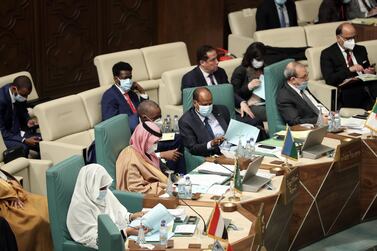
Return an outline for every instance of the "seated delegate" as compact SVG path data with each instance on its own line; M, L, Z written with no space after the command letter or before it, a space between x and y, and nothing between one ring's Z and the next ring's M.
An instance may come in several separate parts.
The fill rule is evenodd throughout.
M166 187L167 178L161 170L160 167L160 161L154 152L156 151L158 142L162 135L159 127L155 123L148 121L141 123L139 123L131 137L129 146L122 150L117 159L116 164L116 177L117 183L116 185L117 189L121 190L151 194L163 194Z
M78 176L67 215L67 226L70 234L73 240L84 245L98 250L98 225L97 221L100 214L107 214L118 228L124 239L130 235L138 235L138 229L128 227L129 223L133 220L142 216L142 212L135 213L133 214L128 212L127 208L122 205L113 194L109 188L113 180L103 167L97 164L91 164L81 168ZM145 232L149 231L145 228Z

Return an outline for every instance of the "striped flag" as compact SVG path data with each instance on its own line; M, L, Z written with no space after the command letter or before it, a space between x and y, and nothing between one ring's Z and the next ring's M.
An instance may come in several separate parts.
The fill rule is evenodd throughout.
M227 251L233 251L233 249L230 243L228 243L226 250Z
M298 155L294 140L290 129L288 125L287 124L286 134L284 142L282 149L281 155L282 155L290 159L297 160L298 160Z
M221 240L225 241L228 240L228 235L223 218L222 218L220 209L218 203L216 203L211 215L207 231L208 236L213 238L217 240Z
M366 127L374 131L375 132L377 132L377 99L370 114L367 119L365 123L365 127Z
M240 192L242 191L242 178L240 174L240 168L238 159L236 159L235 169L234 174L234 189L235 189Z

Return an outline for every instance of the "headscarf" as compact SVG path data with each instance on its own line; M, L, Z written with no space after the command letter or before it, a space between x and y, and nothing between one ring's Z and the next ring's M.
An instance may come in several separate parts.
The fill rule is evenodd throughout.
M99 214L108 214L119 230L125 229L129 222L129 214L127 209L122 205L108 188L113 180L102 165L94 164L84 166L80 171L76 183L67 215L67 226L73 240L87 246L97 249L98 229L97 219ZM99 200L100 188L107 187L107 194L103 200Z
M150 147L160 139L161 138L155 135L145 129L143 123L139 123L137 127L135 129L132 135L130 140L130 144L143 158L143 159L157 168L159 168L159 160L156 154L153 152L149 154L150 158L145 154L150 148ZM144 122L148 127L158 134L158 133L162 133L159 127L154 123L149 121L145 121L147 122Z

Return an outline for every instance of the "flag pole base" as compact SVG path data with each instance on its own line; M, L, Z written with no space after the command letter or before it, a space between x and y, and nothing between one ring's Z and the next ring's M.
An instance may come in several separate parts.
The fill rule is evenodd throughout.
M233 195L229 197L228 196L228 200L233 202L237 202L241 200L241 198L239 196Z
M282 164L281 163L281 167L288 173L290 172L293 167L293 165L287 162L286 162Z

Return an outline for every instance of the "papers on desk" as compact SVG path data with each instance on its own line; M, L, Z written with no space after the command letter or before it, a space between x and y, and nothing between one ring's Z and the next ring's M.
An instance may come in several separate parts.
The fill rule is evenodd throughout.
M198 169L196 169L198 173L207 174L213 174L227 176L231 176L233 172L234 168L234 166L232 165L224 165L216 164L212 162L205 162L196 168ZM220 184L222 183L214 182ZM208 180L205 181L208 182Z
M254 145L258 137L259 133L260 130L256 127L252 126L248 124L231 119L230 123L226 132L224 136L227 141L235 145L238 145L239 139L241 138L242 145L246 145L247 139L248 141L251 137L255 141L251 143Z
M194 234L197 225L195 224L180 224L182 225L177 225L174 231L174 233L181 234Z
M301 141L305 141L310 131L311 130L306 130L304 131L291 131L291 133L294 139L297 140ZM276 132L275 135L279 136L277 137L285 138L286 132L286 130L281 130L283 131Z
M257 95L258 96L263 99L265 99L265 90L264 75L260 75L259 80L261 81L259 87L257 87L257 88L253 90L253 94Z
M230 186L224 185L220 185L214 184L216 185L213 185L208 189L206 193L212 195L220 196L225 194L230 188Z
M160 240L160 236L159 231L157 231L151 234L149 233L148 232L145 236L145 241L148 242L159 242ZM174 236L174 234L171 230L169 231L168 232L168 239L169 239ZM128 238L132 240L137 241L137 236L133 236L132 234L132 236L128 236ZM170 228L171 229L172 227L172 223Z
M211 174L190 174L185 176L189 176L192 183L192 193L208 193L209 189L213 186L215 186L211 191L212 193L217 195L223 191L223 190L216 186L221 184L230 178L227 176L223 176Z
M377 75L373 74L360 74L362 75L358 75L356 78L360 79L365 82L368 81L373 81L377 80Z
M186 212L184 208L178 208L174 209L168 209L169 213L175 217L176 218L180 218L182 221L185 220L186 216L187 216Z
M370 130L364 126L365 122L365 120L351 117L352 118L341 118L341 126L347 128L347 133L354 133L352 132L364 134L370 133Z
M175 135L174 131L173 133L163 133L161 139L158 141L169 141L174 140L175 136Z

